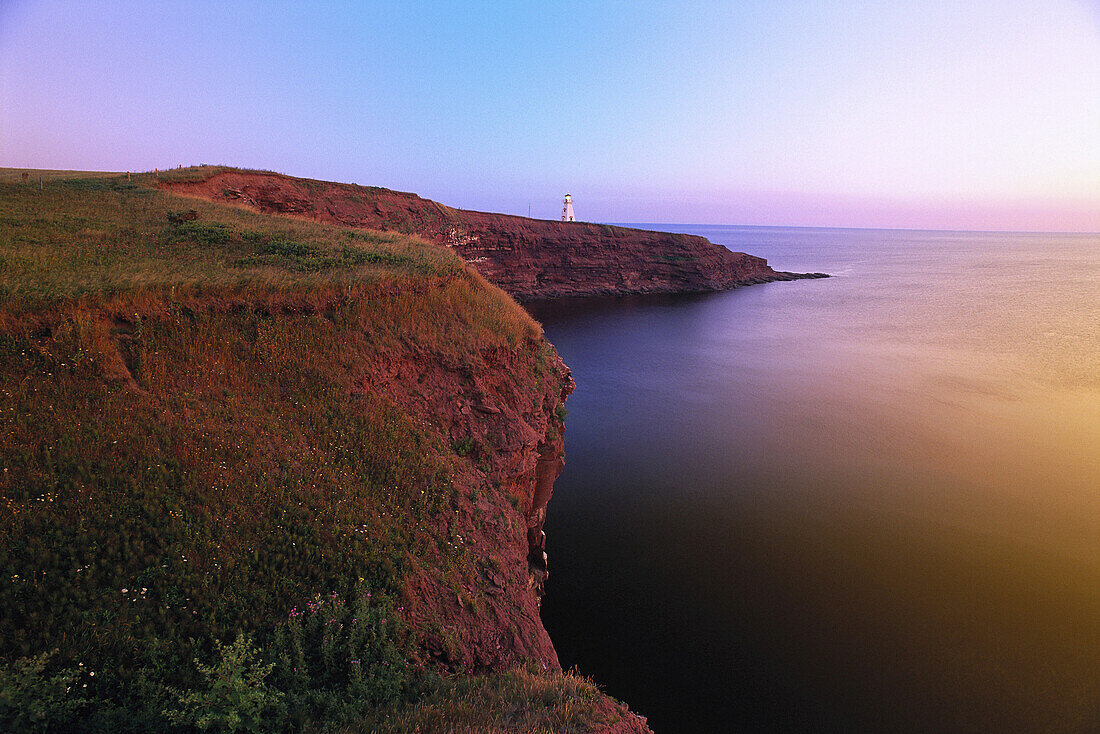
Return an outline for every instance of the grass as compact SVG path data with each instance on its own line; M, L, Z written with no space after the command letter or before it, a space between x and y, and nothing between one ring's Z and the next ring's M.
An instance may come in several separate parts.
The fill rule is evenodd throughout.
M23 183L0 183L0 298L33 301L165 286L232 287L245 284L287 287L329 285L413 278L454 276L464 269L461 260L448 251L411 237L355 230L284 217L265 216L238 207L177 197L120 176L47 179L41 187ZM199 219L183 222L170 222L170 216L194 209Z
M0 491L6 503L0 513L0 567L12 572L0 592L0 649L16 656L34 654L44 640L53 640L63 657L116 662L138 656L154 638L185 659L195 652L188 640L216 638L241 627L256 627L257 609L289 610L307 589L347 592L362 579L376 590L395 594L408 556L424 555L434 547L430 519L449 503L451 488L440 445L381 396L352 394L336 366L347 364L339 349L363 347L354 340L363 305L338 307L330 316L286 315L276 318L249 311L198 313L168 306L165 315L136 323L127 346L134 390L111 376L111 332L92 312L78 311L57 326L49 338L5 337L0 345L0 420L6 440Z
M599 710L596 705L603 695L592 681L574 673L540 672L521 668L504 674L448 677L441 679L429 692L414 703L385 712L384 719L368 717L364 721L346 726L346 732L386 731L398 734L421 732L436 732L440 734L477 734L487 731L520 734L575 734L592 731L616 723L618 713Z
M28 179L0 170L0 460L0 676L38 676L18 690L41 690L89 670L87 699L117 716L101 726L156 730L165 725L165 711L138 709L167 689L202 685L195 659L207 660L242 631L266 654L288 612L317 594L372 592L377 602L400 608L403 581L411 565L432 567L456 589L476 565L441 532L455 500L453 469L474 444L446 441L383 394L367 388L370 366L425 356L468 375L489 368L490 355L529 353L531 390L542 383L546 346L539 327L518 305L448 251L411 237L348 229L172 196L148 186L149 176L32 174ZM496 708L480 712L510 731L566 730L590 714L594 686L571 677L519 672L471 678L423 677L417 698L386 712L363 710L356 715L393 717L395 731L441 727L443 710L459 731L477 731L479 698L493 694Z

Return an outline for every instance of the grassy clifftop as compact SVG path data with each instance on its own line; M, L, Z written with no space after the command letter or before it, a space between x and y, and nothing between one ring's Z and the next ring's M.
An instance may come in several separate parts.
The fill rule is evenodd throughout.
M204 166L159 173L155 185L173 192L209 201L232 202L259 212L292 214L301 218L345 226L418 235L425 240L452 249L477 268L489 280L519 300L633 293L678 293L720 290L754 284L822 275L775 272L763 258L733 252L702 237L583 222L564 222L456 209L407 192L290 177L278 173Z
M526 564L527 474L539 448L560 439L565 373L528 314L447 250L414 238L265 215L222 204L179 198L154 188L148 175L85 176L4 170L0 172L0 460L0 722L10 729L142 731L212 729L387 731L583 731L624 727L633 717L584 680L549 669ZM483 643L509 624L510 608L520 629L500 653L488 657Z
M442 249L408 237L357 230L253 213L241 208L175 197L144 184L150 175L135 176L52 178L39 184L19 180L4 182L0 213L0 258L0 294L9 299L61 298L168 286L198 288L249 286L253 288L328 287L415 278L454 276L462 270L462 261Z

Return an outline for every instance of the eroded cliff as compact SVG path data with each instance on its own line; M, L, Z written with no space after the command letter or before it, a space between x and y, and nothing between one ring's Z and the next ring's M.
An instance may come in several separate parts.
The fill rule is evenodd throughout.
M528 313L451 252L413 238L377 234L180 198L118 177L62 180L40 187L0 184L2 256L21 267L0 269L0 499L0 620L0 673L12 681L39 660L57 680L79 680L85 694L49 722L56 729L157 731L194 724L179 701L218 698L195 661L217 665L237 633L250 664L248 696L284 703L251 711L259 727L273 730L358 724L361 730L575 731L643 732L644 721L579 677L563 673L537 611L547 571L542 528L554 482L563 465L563 402L573 387L571 376Z
M433 653L449 664L469 670L500 669L534 659L549 668L559 668L557 656L537 612L547 574L543 525L554 482L564 466L563 403L574 387L570 373L551 346L538 336L513 349L488 349L468 364L454 364L437 354L411 349L363 363L360 389L386 396L454 453L450 474L456 491L447 513L434 519L437 534L455 547L467 549L478 557L480 568L460 583L441 578L433 564L418 565L407 584L409 619L425 631Z
M289 214L346 226L410 233L454 250L491 281L519 300L595 295L713 291L766 282L823 275L775 272L763 258L729 250L702 237L580 222L569 223L455 209L413 194L384 189L295 178L275 173L228 170L210 167L197 169L191 180L162 180L159 185L174 192L216 200L241 203L263 212Z

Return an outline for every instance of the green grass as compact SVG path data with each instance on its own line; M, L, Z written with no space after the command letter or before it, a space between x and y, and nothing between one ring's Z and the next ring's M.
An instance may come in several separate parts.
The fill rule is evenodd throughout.
M135 325L127 346L134 390L109 377L110 340L101 323L83 312L60 324L48 339L5 337L0 344L0 425L6 438L0 492L6 502L0 513L0 567L11 572L0 592L0 649L15 657L37 653L45 639L60 650L63 659L83 659L112 668L143 659L154 639L162 652L187 659L196 651L190 641L219 639L239 628L264 629L273 621L262 611L289 610L307 590L348 592L360 582L384 593L396 593L408 558L432 554L435 544L429 520L450 503L451 487L441 446L381 396L351 394L338 369L326 370L323 363L346 364L339 350L364 348L355 338L362 305L348 305L330 314L273 318L252 312L193 313L178 308Z
M125 173L121 174L109 172L47 169L28 169L0 167L0 183L26 184L37 186L42 182L60 180L69 180L85 178L101 178L109 176L119 176L126 177Z
M448 251L411 237L355 230L284 217L265 216L234 206L178 197L120 176L48 179L41 187L23 183L0 183L0 298L38 300L169 286L230 287L246 284L284 287L331 285L457 274L463 268L461 260ZM194 209L199 219L183 222L170 222L170 217Z
M258 660L276 664L277 634L291 610L318 595L372 593L378 609L400 609L404 579L412 566L431 567L452 589L475 583L471 549L447 542L456 464L475 449L471 440L450 443L370 385L371 369L399 360L426 359L467 375L495 368L502 354L520 353L533 366L525 390L541 387L547 348L538 325L520 307L446 250L413 238L330 226L174 196L148 186L151 176L42 174L37 185L5 170L0 177L0 630L0 687L43 701L100 729L161 730L171 713L166 690L192 691L176 698L202 708L210 700L196 659L209 662L242 631L256 641ZM448 710L476 731L476 698L493 692L498 707L482 714L503 725L562 731L583 718L594 687L567 677L518 673L470 679L439 677L426 668L418 634L382 624L377 650L397 650L420 668L383 712L376 694L359 694L337 717L323 692L293 700L291 689L255 700L308 701L294 720L324 731L348 711L411 730L438 725L438 712ZM78 679L88 700L75 708L56 703L57 685ZM270 680L286 685L285 671L276 666ZM0 705L0 724L17 721ZM521 701L533 695L536 705L526 714Z
M201 165L134 174L133 178L147 186L153 186L158 183L172 183L202 181L220 173L231 172L258 173L276 173L272 171L259 169L242 169L228 166L205 164Z

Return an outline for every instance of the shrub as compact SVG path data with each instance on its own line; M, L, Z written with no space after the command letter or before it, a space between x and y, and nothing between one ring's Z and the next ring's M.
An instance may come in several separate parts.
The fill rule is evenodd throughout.
M276 662L275 684L287 693L286 710L289 717L297 722L346 718L364 710L391 705L403 699L413 682L408 654L411 648L406 628L394 611L392 601L387 597L373 597L367 590L359 590L350 604L336 593L316 597L302 609L294 608L275 632L274 655Z
M206 688L198 690L174 691L179 707L168 712L168 718L176 725L193 725L202 730L208 729L256 732L266 730L263 726L265 713L270 713L278 704L283 694L270 688L265 681L275 664L263 664L259 658L259 653L248 636L239 633L234 643L228 646L216 643L221 660L213 666L205 666L196 662L199 671L206 680Z
M53 653L49 652L30 657L20 658L10 665L0 666L0 728L4 731L51 731L73 722L78 711L88 703L81 694L84 684L78 684L81 672L80 667L65 669L51 675L45 672Z
M463 457L467 456L473 451L476 446L475 440L471 436L466 436L453 442L452 443L452 448L456 454Z

